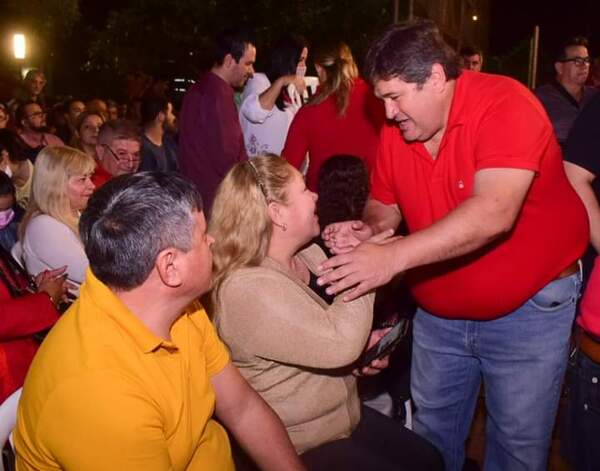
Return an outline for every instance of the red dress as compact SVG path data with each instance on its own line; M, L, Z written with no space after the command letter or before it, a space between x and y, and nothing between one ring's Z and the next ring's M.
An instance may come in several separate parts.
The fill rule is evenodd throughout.
M59 315L49 297L44 293L27 293L21 294L27 285L27 281L24 275L14 271L6 258L6 254L3 250L0 254L0 404L4 401L10 394L23 385L27 371L39 345L38 341L33 338L33 334L49 328L58 320Z
M310 160L307 175L307 185L312 191L316 191L319 169L326 160L336 154L348 154L363 158L371 171L377 152L380 129L385 119L384 104L375 97L372 90L364 80L357 77L351 90L349 104L344 116L338 116L335 104L335 95L330 96L320 104L303 106L296 115L290 127L282 154L290 164L299 169L308 151Z

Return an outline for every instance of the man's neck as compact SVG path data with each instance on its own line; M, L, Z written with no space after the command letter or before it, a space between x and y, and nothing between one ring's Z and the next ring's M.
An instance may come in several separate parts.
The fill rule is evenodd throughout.
M218 66L216 65L212 67L211 72L216 75L224 81L230 86L232 86L231 85L228 79L228 75L223 67L224 66Z
M160 123L157 123L152 125L145 128L144 133L150 142L157 146L162 146L164 133L164 129Z
M29 145L33 147L37 147L43 143L44 136L43 132L27 128L21 128L21 136L26 140Z
M189 300L172 299L168 296L160 296L156 294L161 292L161 287L156 288L151 286L143 286L127 291L113 291L117 298L152 332L159 337L166 340L171 340L170 331L173 324L181 315L184 310L189 304Z

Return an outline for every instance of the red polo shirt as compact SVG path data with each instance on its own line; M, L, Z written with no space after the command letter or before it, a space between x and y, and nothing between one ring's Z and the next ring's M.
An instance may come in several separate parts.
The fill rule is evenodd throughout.
M396 124L388 124L382 131L380 148L372 180L372 197L386 204L398 204L411 232L426 228L449 213L472 194L475 172L487 168L514 168L535 170L536 175L513 230L507 235L469 255L412 270L407 276L417 302L426 310L441 317L485 320L499 317L516 309L578 258L587 247L589 230L585 208L568 181L563 169L561 152L546 113L534 95L519 83L509 78L465 71L457 81L447 127L437 158L433 160L422 143L406 143Z
M98 163L96 166L95 170L91 177L92 182L95 186L95 189L98 189L112 178L112 175L102 167L102 165Z

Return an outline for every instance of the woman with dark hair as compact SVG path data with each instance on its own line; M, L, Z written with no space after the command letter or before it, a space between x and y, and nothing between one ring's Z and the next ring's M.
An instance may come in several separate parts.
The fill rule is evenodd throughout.
M359 156L371 168L377 150L379 130L384 121L384 111L383 104L377 100L368 84L359 77L358 69L348 46L341 41L321 46L315 51L314 60L320 84L319 88L310 102L299 111L292 122L282 154L295 168L302 169L307 153L309 161L307 175L307 184L311 190L315 191L320 165L334 154L347 154Z
M13 131L6 129L0 129L0 169L10 176L15 188L15 195L17 204L25 210L28 204L30 193L33 174L33 164L27 157L23 148L23 145L17 135Z
M98 112L90 111L85 111L80 113L77 119L75 129L75 133L70 144L73 147L82 151L93 158L96 162L98 159L97 150L99 130L102 125L105 121L103 115Z
M276 45L270 56L270 64L266 73L256 73L247 83L242 96L242 104L240 108L240 120L248 155L252 157L265 153L272 153L279 154L282 150L289 127L295 114L302 105L302 94L305 88L303 76L306 69L307 47L303 40L289 37L282 40Z

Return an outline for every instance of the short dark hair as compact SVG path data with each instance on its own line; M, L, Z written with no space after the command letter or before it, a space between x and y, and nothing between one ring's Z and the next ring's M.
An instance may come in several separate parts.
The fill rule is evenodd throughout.
M235 61L238 62L244 54L248 45L254 45L255 41L252 34L246 30L236 29L223 31L216 36L215 40L214 63L218 65L222 65L227 54L230 54Z
M167 98L155 95L148 95L143 97L140 106L140 113L141 125L145 126L154 121L160 112L166 113L168 108L169 101Z
M122 175L113 178L94 193L80 219L79 226L80 235L93 273L100 281L113 288L127 290L140 286L149 277L159 252L168 247L173 247L187 252L192 248L195 223L194 212L202 210L202 199L192 183L175 173L159 172L142 172L135 174Z
M469 57L469 56L478 55L483 58L483 54L481 50L481 49L471 45L466 45L461 48L459 52L460 56L464 56Z
M29 100L24 102L19 103L16 109L15 114L15 119L17 127L21 127L22 126L21 122L26 116L25 108L28 106L33 105L37 105L41 107L43 109L42 105L40 103L33 101Z
M12 195L14 199L15 195L15 187L11 178L7 174L0 170L0 196Z
M555 54L555 62L563 60L567 58L566 50L568 47L581 46L588 48L589 43L586 37L580 36L576 36L568 39L563 42L558 49Z
M461 72L458 56L454 50L445 43L435 23L429 20L419 20L391 26L372 43L366 57L365 66L365 74L372 83L378 80L388 80L392 78L399 78L406 82L422 85L429 78L433 64L438 63L443 67L447 79L457 79Z
M318 198L317 203L317 212L322 229L332 223L349 220L361 219L362 215L369 193L369 179L367 167L362 159L356 156L340 154L333 156L325 161L319 171L317 187Z
M114 140L120 139L141 141L141 131L138 125L134 121L123 119L118 119L105 122L99 130L98 143L102 145L111 145Z

